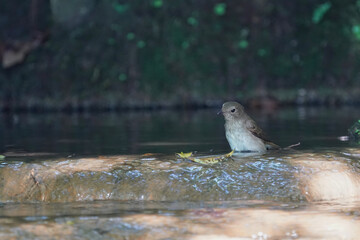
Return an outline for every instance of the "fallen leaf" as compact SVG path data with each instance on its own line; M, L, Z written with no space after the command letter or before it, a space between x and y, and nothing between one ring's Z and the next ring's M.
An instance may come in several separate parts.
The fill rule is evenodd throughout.
M193 153L192 152L186 153L180 152L182 153L177 153L175 154L181 158L186 158L184 159L191 157Z
M194 157L192 156L192 152L188 153L177 153L177 156L181 157L181 158L190 160L191 161L203 164L214 164L228 159L233 155L234 151L231 151L230 153L223 155L210 156Z

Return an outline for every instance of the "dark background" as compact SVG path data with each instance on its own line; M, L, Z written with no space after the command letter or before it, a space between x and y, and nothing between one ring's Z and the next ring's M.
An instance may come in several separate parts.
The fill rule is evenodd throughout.
M277 0L230 0L226 1L210 0L183 0L179 1L159 0L26 0L2 1L0 9L0 51L3 65L0 69L0 107L4 110L38 110L67 109L73 110L157 107L176 106L212 106L228 99L235 99L260 105L269 100L277 104L355 104L360 102L359 59L360 39L360 1L333 0L329 1ZM17 61L5 66L4 61L13 60L16 55Z

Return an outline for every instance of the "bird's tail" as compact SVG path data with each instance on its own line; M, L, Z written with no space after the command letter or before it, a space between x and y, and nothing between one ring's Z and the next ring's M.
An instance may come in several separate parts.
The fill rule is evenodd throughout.
M296 147L300 145L300 142L299 142L295 144L290 145L284 148L282 148L276 144L271 142L265 142L266 149L269 150L277 150L282 149L284 150L293 149L291 148Z
M266 149L269 150L276 150L281 149L281 147L274 143L270 142L265 142Z

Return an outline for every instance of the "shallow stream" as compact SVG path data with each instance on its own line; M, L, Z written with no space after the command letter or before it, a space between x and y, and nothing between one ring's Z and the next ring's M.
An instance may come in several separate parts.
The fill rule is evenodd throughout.
M249 112L274 142L284 147L299 142L300 146L290 150L275 151L259 156L238 155L228 160L212 165L203 165L175 157L176 152L195 152L200 155L224 154L230 151L224 135L223 118L216 115L217 110L133 112L86 114L26 114L0 115L0 145L2 154L6 156L0 166L0 239L199 239L298 239L313 238L336 239L360 239L360 146L354 142L340 140L347 134L347 130L360 116L357 108L293 108L277 110L273 112Z

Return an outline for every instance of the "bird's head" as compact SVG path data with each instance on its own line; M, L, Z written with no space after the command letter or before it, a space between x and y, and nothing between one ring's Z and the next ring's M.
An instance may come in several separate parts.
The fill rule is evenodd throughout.
M221 113L224 115L225 120L231 120L240 119L244 112L244 107L240 104L236 102L227 102L222 105Z

